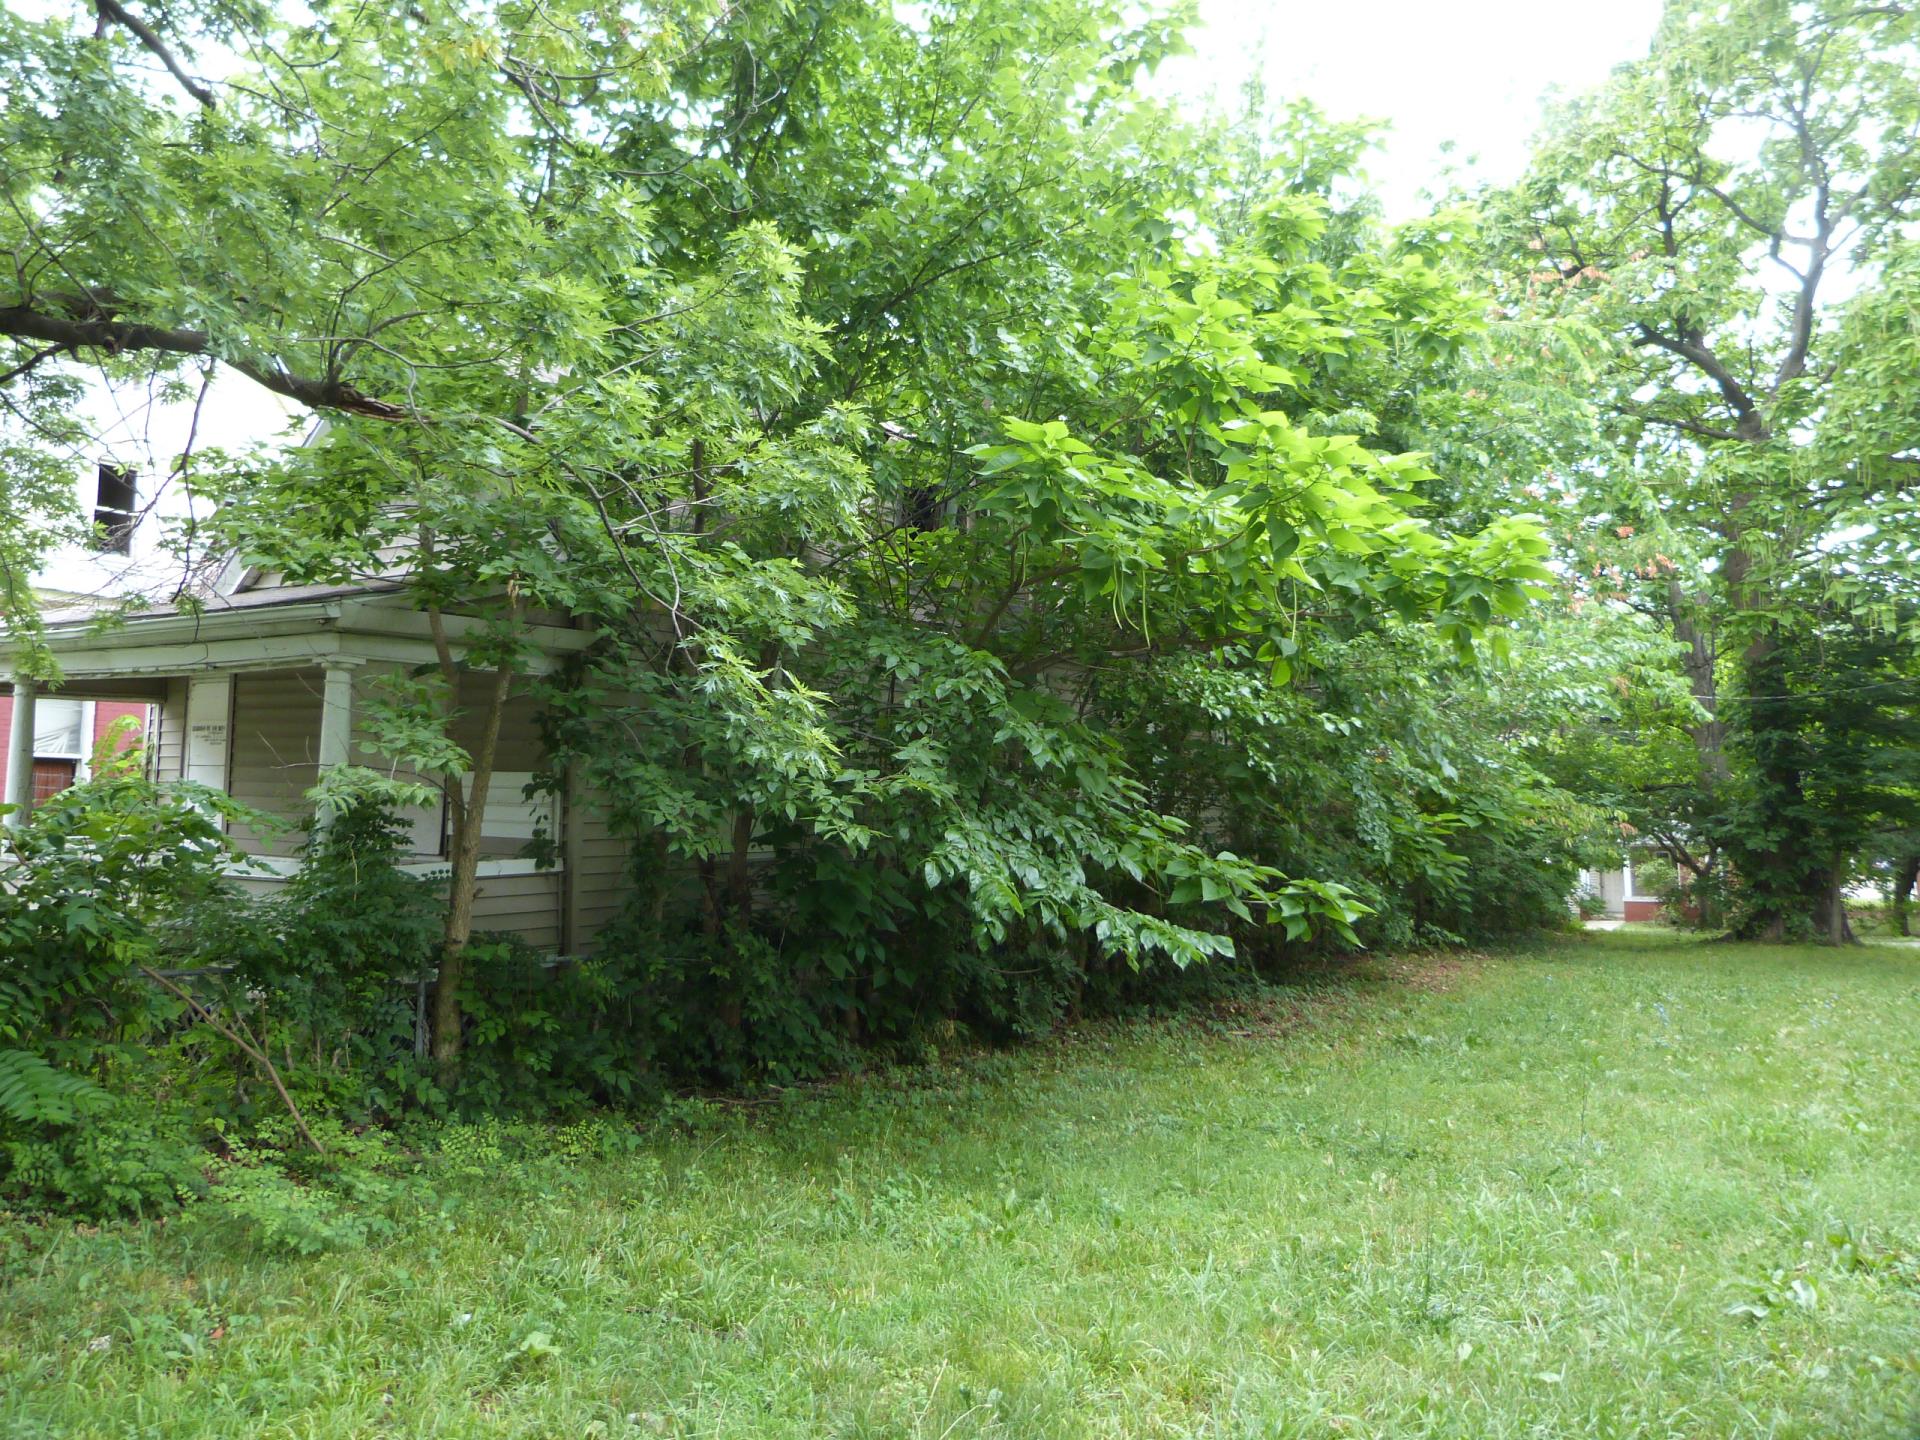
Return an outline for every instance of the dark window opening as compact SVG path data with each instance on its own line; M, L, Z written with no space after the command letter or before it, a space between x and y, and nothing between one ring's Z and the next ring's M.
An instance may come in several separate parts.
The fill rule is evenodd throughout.
M922 533L939 529L944 521L945 501L937 487L912 487L906 491L903 508L903 519L906 526Z
M137 520L137 490L134 471L104 462L98 465L96 497L93 520L98 529L95 540L97 551L130 555L132 534Z

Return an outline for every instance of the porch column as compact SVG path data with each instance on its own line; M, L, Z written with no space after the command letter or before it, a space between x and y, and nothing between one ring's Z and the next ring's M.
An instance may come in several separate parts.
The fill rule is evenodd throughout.
M5 826L16 829L23 827L31 812L33 795L34 741L37 689L33 680L16 674L13 681L13 702L8 743L8 761L3 802L13 807L5 816Z
M350 763L353 720L353 675L363 662L359 658L331 657L321 662L324 674L321 721L316 757L318 768L322 771Z

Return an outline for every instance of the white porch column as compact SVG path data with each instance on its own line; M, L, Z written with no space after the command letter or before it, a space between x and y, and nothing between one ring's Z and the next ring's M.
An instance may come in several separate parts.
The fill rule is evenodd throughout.
M358 658L332 657L323 661L324 683L321 720L316 760L321 771L350 763L353 720L353 675L363 662Z
M8 762L3 802L13 807L4 818L7 828L22 828L30 814L33 795L33 771L35 719L37 688L31 679L16 675L13 681L13 703L8 741Z

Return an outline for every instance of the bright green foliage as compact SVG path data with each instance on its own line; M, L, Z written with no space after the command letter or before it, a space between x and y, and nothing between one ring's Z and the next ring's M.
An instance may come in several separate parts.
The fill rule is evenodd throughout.
M168 924L225 888L225 867L234 852L220 822L246 813L224 796L196 785L160 786L146 776L143 750L101 748L94 777L40 804L27 828L5 831L11 860L0 895L0 950L7 962L0 974L0 1042L34 1049L57 1063L84 1070L115 1049L124 1027L137 1028L150 990L137 978L140 966L162 963L170 940Z
M1428 626L1459 655L1520 616L1548 572L1536 526L1512 513L1424 514L1423 486L1450 487L1417 452L1421 388L1445 389L1481 318L1444 221L1397 241L1333 198L1361 136L1295 112L1268 141L1185 121L1142 98L1132 80L1177 42L1177 26L1074 0L918 16L867 3L726 11L659 5L613 26L594 6L173 15L171 35L243 62L208 98L138 73L136 35L11 22L0 50L23 77L6 133L25 207L0 232L31 280L0 326L27 346L48 335L186 368L219 362L327 416L322 433L268 465L208 457L191 472L223 538L295 581L347 581L411 550L419 605L483 617L466 669L522 666L530 612L564 609L599 627L603 644L550 688L558 759L610 798L651 898L630 917L628 944L723 975L820 973L791 1014L760 1016L799 1055L837 1029L893 1032L907 1015L1034 1008L961 979L1032 947L1081 947L1077 967L1216 959L1261 933L1352 941L1354 867L1198 843L1205 809L1159 810L1089 688L1108 670L1147 682L1198 657L1272 687L1314 683L1352 635ZM445 665L374 716L385 747L450 787L485 760L457 742ZM462 987L464 929L450 918L441 991ZM19 383L59 384L67 363L48 354ZM107 164L100 106L123 113ZM102 244L108 214L138 242ZM748 1024L739 993L710 1010Z
M418 1144L435 1202L386 1212L400 1227L360 1250L301 1260L291 1223L276 1244L210 1227L212 1206L161 1227L0 1226L10 1324L0 1327L0 1432L111 1435L142 1413L178 1440L282 1430L328 1440L398 1429L445 1435L695 1435L737 1440L865 1434L936 1440L1080 1440L1089 1435L1427 1436L1477 1440L1589 1435L1607 1440L1909 1440L1920 1389L1920 1156L1897 1139L1920 1127L1920 1096L1900 1063L1920 1022L1914 949L1713 946L1632 931L1427 968L1359 966L1316 987L1255 990L1210 1016L1089 1028L1060 1046L978 1055L752 1105L690 1105L637 1139L617 1124L538 1133L497 1124L448 1127Z
M1395 236L1348 196L1366 133L1297 109L1237 126L1187 119L1145 98L1135 79L1178 45L1180 23L1084 0L905 10L856 0L790 6L512 4L390 12L179 6L158 41L232 65L205 93L152 72L153 38L91 16L5 22L7 181L19 201L0 227L22 293L0 301L27 401L50 404L81 355L185 378L220 364L322 416L318 434L277 456L182 459L217 536L296 582L346 582L415 558L406 584L427 617L479 616L479 642L373 710L379 744L446 787L455 838L432 1040L446 1085L462 1039L501 1046L489 1085L529 1094L530 1067L586 1054L600 1094L665 1077L801 1077L871 1043L915 1045L949 1020L1019 1034L1202 960L1265 963L1312 944L1494 934L1555 920L1591 817L1479 726L1521 725L1488 677L1554 574L1526 496L1538 437L1506 446L1488 391L1487 306L1467 263L1475 218L1449 210ZM504 1007L467 974L460 784L487 769L453 703L459 672L526 667L529 618L556 609L595 627L599 643L544 687L559 775L605 798L634 855L634 902L583 992L535 998L500 971ZM338 875L292 901L315 927L268 946L332 962L284 964L299 1054L392 1053L399 1011L376 1023L374 998L419 969L413 931L382 939L324 901ZM627 993L649 1002L604 1051L565 1038L618 1012ZM1235 790L1236 765L1274 772Z

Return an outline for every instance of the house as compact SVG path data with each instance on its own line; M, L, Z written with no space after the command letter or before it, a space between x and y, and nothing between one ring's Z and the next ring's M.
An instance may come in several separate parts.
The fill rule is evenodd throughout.
M139 471L126 458L103 458L75 468L75 503L81 514L94 522L91 536L54 548L34 576L34 592L45 609L83 612L125 594L179 580L176 561L166 554L158 539L162 516L170 517L186 503L185 495L145 484ZM132 744L150 725L149 705L139 701L100 701L64 695L42 697L34 711L30 730L0 753L0 795L13 797L17 786L8 778L16 771L27 777L16 783L30 798L43 799L87 776L95 749L123 718L133 720L134 730L122 730L121 746ZM0 735L13 735L13 698L0 695Z
M1661 918L1664 901L1659 897L1636 892L1633 859L1631 853L1623 855L1621 865L1617 868L1603 870L1582 870L1579 879L1580 887L1601 896L1604 917L1632 921L1651 921Z
M196 781L221 791L277 822L273 828L241 829L232 837L252 862L235 876L244 889L268 892L295 872L306 793L328 767L354 763L413 779L368 747L364 707L385 677L435 665L436 653L428 622L396 579L338 587L285 584L275 575L229 562L200 606L151 608L104 630L89 610L53 611L45 619L45 640L60 666L62 681L45 694L23 677L8 684L8 823L20 823L33 803L35 762L50 715L134 713L148 715L150 760L160 778ZM535 657L509 694L485 813L475 929L510 932L548 952L584 955L621 906L626 886L626 851L588 795L528 796L528 787L543 760L537 703L527 683L591 644L593 634L562 614L545 613L528 627ZM414 839L406 869L424 876L447 870L449 834L443 801L404 815ZM444 624L456 660L482 624L478 616L449 613ZM478 670L462 675L467 707L476 706L493 677ZM536 833L551 837L553 854L543 862L527 853ZM0 671L13 674L12 657L0 639Z

